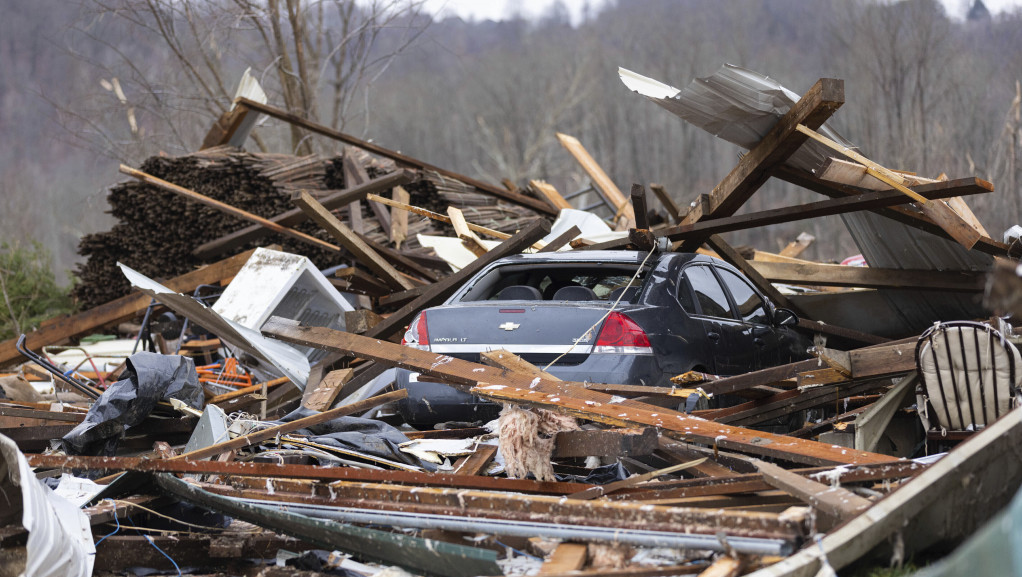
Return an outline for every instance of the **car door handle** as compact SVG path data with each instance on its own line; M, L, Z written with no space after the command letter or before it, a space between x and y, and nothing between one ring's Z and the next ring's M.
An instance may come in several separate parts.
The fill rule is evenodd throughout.
M720 340L720 334L716 332L708 332L707 334L707 338L715 342Z
M754 339L754 343L758 346L764 346L766 343L764 339L757 337L755 338Z
M771 328L760 326L755 326L752 330L752 335L755 337L761 337L771 332Z

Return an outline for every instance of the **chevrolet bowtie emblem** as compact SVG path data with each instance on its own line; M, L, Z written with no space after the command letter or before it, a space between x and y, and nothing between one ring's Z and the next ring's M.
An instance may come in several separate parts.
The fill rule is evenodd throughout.
M502 329L506 331L512 331L520 327L520 325L509 321L498 326L498 328Z

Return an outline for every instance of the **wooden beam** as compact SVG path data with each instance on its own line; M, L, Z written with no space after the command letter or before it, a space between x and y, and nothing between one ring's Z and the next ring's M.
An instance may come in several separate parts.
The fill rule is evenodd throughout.
M243 104L239 104L224 112L213 125L207 133L199 149L204 150L214 147L228 144L249 113L249 108Z
M608 203L616 209L617 213L614 218L617 230L625 230L635 227L635 213L628 200L576 137L557 132L556 136L564 148L568 150L589 176L595 188Z
M584 567L588 559L588 547L584 544L563 542L559 544L551 554L549 559L544 562L537 573L539 575L551 575L579 570Z
M568 244L574 239L582 233L576 224L552 240L539 250L537 252L541 253L550 252L554 252Z
M671 197L662 184L654 183L650 183L650 188L667 211L673 222L677 224L681 222L683 213L681 209Z
M329 409L333 404L343 386L353 378L354 370L349 368L331 371L325 375L315 387L307 387L303 394L301 406L313 410L322 412Z
M645 428L618 428L602 430L584 430L560 432L556 434L553 457L560 458L596 456L601 457L642 456L651 454L657 449L657 433L655 428L647 427Z
M498 447L494 445L484 444L478 444L474 452L463 459L459 462L452 473L456 475L483 475L497 453Z
M378 243L366 236L362 235L357 235L363 242L383 257L397 269L406 273L419 276L429 281L434 282L439 279L438 273L420 264L400 251L388 246ZM406 216L408 212L402 211Z
M141 292L133 293L77 314L51 319L38 329L26 334L26 348L35 349L94 331L106 326L128 320L147 308L152 299ZM223 280L233 278L254 253L253 249L166 281L165 286L177 292L188 293L200 285L221 283ZM17 337L0 343L0 366L24 360L16 348Z
M180 195L225 213L256 224L271 231L286 235L319 248L330 251L339 252L340 248L334 245L297 230L291 229L272 221L182 187L122 164L119 169L120 172L146 183Z
M791 222L864 210L871 210L913 202L897 191L873 191L860 193L851 196L734 216L705 219L668 228L657 231L658 236L666 236L673 241L697 239L707 235ZM984 186L989 183L974 178L920 185L915 190L925 198L936 199L992 192L992 187Z
M391 293L393 289L387 286L383 281L360 269L355 267L349 267L336 270L334 278L328 279L333 286L344 292L350 292L375 297L380 297Z
M388 262L362 240L313 197L304 191L296 191L291 200L313 220L329 233L357 260L366 266L389 285L398 290L407 290L415 286L411 283Z
M797 131L797 126L804 125L814 129L820 127L844 102L844 81L824 78L817 81L780 119L758 144L745 154L731 172L715 187L710 196L709 211L692 212L684 219L683 224L690 224L698 220L733 215L769 177L769 171L773 166L781 164L803 145L809 137ZM697 238L684 242L681 249L692 250L702 244L702 240Z
M369 182L370 178L366 170L347 149L343 158L344 174L347 189ZM390 215L387 209L382 205L374 201L369 201L369 206L380 225L382 230L386 232L391 229L391 224ZM352 227L356 232L363 233L365 232ZM350 173L351 184L348 184L349 174Z
M559 193L553 185L541 180L529 180L530 187L540 193L552 206L558 210L565 209L573 209L572 205Z
M397 208L391 208L391 226L389 232L390 239L398 249L407 238L408 232L408 212ZM395 186L392 191L392 200L397 203L404 204L410 203L410 195L402 186Z
M422 208L411 205L401 203L376 195L367 195L368 199L399 209L403 210L453 226L453 222L450 217ZM500 232L492 229L471 223L466 223L468 229L472 231L503 240L512 237L509 233Z
M515 235L503 242L456 273L450 275L427 287L423 287L423 293L367 332L367 336L375 338L392 338L401 334L405 325L421 310L440 303L449 296L466 281L486 266L503 257L519 253L549 233L551 225L544 219L537 219Z
M399 170L369 181L364 184L349 190L336 191L317 200L330 211L349 204L353 199L360 199L371 193L381 192L390 188L411 182L416 174L409 170ZM192 253L201 258L207 258L229 251L256 240L273 232L257 224L255 224L200 245ZM302 210L295 208L268 219L282 226L292 227L308 220L308 216Z
M771 174L780 179L833 198L860 195L862 190L830 182L823 181L803 171L779 164L771 170ZM876 213L902 223L946 239L956 240L921 212L895 206L882 209L871 209ZM1013 249L1006 244L987 237L980 237L973 249L983 253L998 256L1016 255L1022 253L1022 249ZM978 185L993 191L995 187L990 183L978 178L973 178Z
M530 208L544 214L556 216L557 212L543 201L511 192L499 187L430 164L375 144L348 135L300 117L278 108L263 104L244 98L239 98L234 101L243 103L252 109L321 135L361 148L369 152L395 161L400 165L439 174L462 182L483 191L518 205Z
M812 480L772 464L760 461L755 461L756 466L766 483L791 495L828 515L843 520L853 518L872 506L872 502L846 489L836 486L826 485Z
M792 284L827 286L937 291L970 292L982 292L985 286L986 272L887 269L811 263L807 264L795 264L759 261L750 261L750 265L768 281Z
M448 206L447 212L449 218L457 236L462 240L464 246L470 250L476 257L481 256L489 250L476 233L470 229L462 211L454 206Z
M366 337L320 327L298 326L295 322L275 317L263 326L263 332L284 341L378 361L446 380L456 387L494 400L541 406L615 426L654 426L679 436L729 449L814 464L888 462L894 458L756 431L718 424L671 410L584 389L579 383L559 382L508 371Z
M645 189L643 185L637 183L633 183L630 192L630 197L635 220L635 228L640 229L647 229L649 228Z
M794 258L800 255L816 240L815 236L805 232L801 232L796 239L790 242L780 251L779 255L783 257Z

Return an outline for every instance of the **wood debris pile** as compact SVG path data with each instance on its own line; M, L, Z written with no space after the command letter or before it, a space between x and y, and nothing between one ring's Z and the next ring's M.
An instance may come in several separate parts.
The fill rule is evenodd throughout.
M1022 485L1022 460L1002 458L1022 442L1022 414L1007 402L985 403L987 391L1017 398L1022 368L997 371L981 359L1019 359L1010 327L996 317L983 324L935 312L921 324L907 315L885 325L854 304L910 292L935 311L953 311L963 293L977 306L985 272L848 267L798 259L813 238L801 235L779 254L731 247L721 233L824 215L872 211L954 244L954 249L1003 259L987 302L994 309L1017 310L1018 276L1010 247L989 237L958 197L993 192L981 179L904 178L857 154L822 178L784 164L843 102L843 84L824 78L787 111L713 191L681 209L661 185L648 186L667 209L667 222L652 226L643 183L624 196L574 137L558 136L592 179L619 235L610 240L587 240L576 227L552 238L550 216L573 205L546 182L493 187L245 99L210 132L205 150L179 158L152 158L110 193L116 228L84 240L79 298L88 310L47 323L16 342L0 343L0 365L28 362L0 382L0 489L15 503L0 530L0 549L17 569L54 553L29 538L29 532L50 530L53 544L76 533L33 526L19 512L59 506L35 480L73 473L81 497L79 543L98 574L133 566L257 575L374 574L392 566L423 575L789 576L906 558L966 537L994 515ZM699 251L729 262L774 304L798 312L788 319L816 344L796 360L738 374L690 370L654 384L564 380L506 349L450 356L415 345L416 314L442 303L485 267L508 255L559 250ZM201 305L185 295L265 296L266 287L233 285L272 242L292 262L347 266L276 299L264 320L217 316L237 302ZM392 368L416 372L420 378L504 407L500 420L444 423L433 430L415 430L393 410L410 393L395 385ZM347 144L345 154L331 158L255 154L224 146L245 115L260 112ZM744 203L768 178L782 178L831 197L809 205L736 215ZM416 234L448 235L470 257L458 267L418 243ZM136 336L144 354L120 342L60 344L117 328ZM306 311L321 286L359 296L328 298ZM858 314L826 316L832 305ZM972 369L953 364L977 353ZM945 352L956 341L962 354Z

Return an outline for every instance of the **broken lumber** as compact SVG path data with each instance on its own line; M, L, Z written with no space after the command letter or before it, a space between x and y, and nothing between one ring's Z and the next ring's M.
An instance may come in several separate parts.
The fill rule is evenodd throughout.
M414 173L408 170L399 170L368 181L364 184L349 190L342 190L317 199L323 206L331 210L347 205L354 199L360 199L371 193L380 192L412 181ZM194 251L195 255L202 258L208 258L234 249L247 243L258 239L273 232L258 224L254 224L200 245ZM295 208L274 216L268 220L282 226L292 227L308 220L308 215L300 209Z
M353 230L347 227L328 210L305 191L298 191L292 198L293 202L313 220L336 239L354 258L366 266L389 285L399 290L405 290L413 288L412 284L388 262L356 235Z
M635 211L625 196L585 148L577 138L561 133L555 133L561 144L575 159L589 176L598 192L616 211L613 219L615 223L615 230L625 230L635 227L636 218Z
M983 292L987 273L974 271L953 271L886 269L825 264L795 264L758 261L750 261L750 266L769 281L789 284L869 288L891 288L917 290L930 290L964 292Z
M445 379L457 387L494 400L539 406L618 426L656 426L681 437L730 449L812 464L885 462L895 460L889 457L766 433L717 424L677 412L584 389L580 384L552 381L514 373L438 354L325 328L301 326L292 321L273 316L263 327L263 333L288 342L370 359Z
M825 485L784 469L776 465L760 461L755 461L756 467L763 476L766 483L795 497L826 514L842 520L853 518L872 506L872 502L846 489L837 486Z

